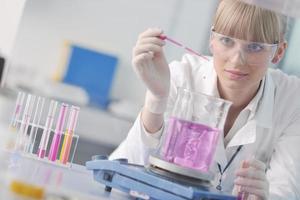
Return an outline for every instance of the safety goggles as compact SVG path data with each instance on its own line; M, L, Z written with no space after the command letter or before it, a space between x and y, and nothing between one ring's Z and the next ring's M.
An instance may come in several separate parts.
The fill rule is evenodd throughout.
M218 33L214 31L211 31L211 36L210 40L211 50L213 55L225 60L237 59L236 58L237 55L239 59L244 64L260 66L265 66L270 63L274 56L278 46L278 44L272 44L255 42L251 42L234 38Z

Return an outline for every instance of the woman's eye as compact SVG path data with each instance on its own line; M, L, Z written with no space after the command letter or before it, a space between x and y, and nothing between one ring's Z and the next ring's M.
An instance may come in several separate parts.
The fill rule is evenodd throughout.
M233 39L226 37L221 37L220 40L222 43L224 45L230 47L228 46L233 46L234 44L234 43Z
M259 52L263 50L264 49L263 45L255 43L250 43L252 44L248 44L247 47L247 51L250 52Z

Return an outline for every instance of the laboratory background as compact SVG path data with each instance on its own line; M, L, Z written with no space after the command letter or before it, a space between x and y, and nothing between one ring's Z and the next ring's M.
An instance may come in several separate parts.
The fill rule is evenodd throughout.
M75 161L83 165L96 152L110 153L125 137L135 118L143 105L145 88L141 81L134 74L131 64L131 52L139 33L149 27L161 27L165 33L198 52L209 55L208 45L209 33L212 19L218 0L208 2L188 0L144 1L135 0L125 1L114 0L110 1L87 0L89 1L70 0L66 1L54 0L38 1L40 0L14 1L2 0L0 24L2 28L0 39L0 52L3 60L1 68L1 80L2 88L0 105L1 109L1 124L7 125L14 105L17 91L21 90L47 97L69 102L82 106L77 129L80 138ZM298 54L300 27L300 21L292 19L289 26L290 30L288 37L289 47L284 60L277 67L290 74L300 75ZM168 60L180 59L184 51L171 45L166 45L166 54ZM106 57L110 58L105 67L105 60L102 68L96 66ZM78 63L89 66L76 73ZM96 96L86 91L95 86ZM90 78L95 79L86 84ZM97 97L103 95L102 100ZM154 13L153 9L159 11ZM110 72L109 68L114 68ZM70 70L73 65L74 69Z
M145 88L133 72L131 64L131 52L139 33L149 27L161 27L165 33L195 50L204 54L209 54L208 44L211 22L218 0L208 2L190 0L142 1L137 0L123 1L116 0L110 1L89 0L84 2L77 0L70 0L66 1L52 0L41 1L37 0L15 1L2 0L4 5L1 17L2 30L0 35L1 55L7 62L2 68L2 86L13 91L24 90L36 94L74 103L82 107L77 128L77 132L80 137L76 159L76 162L83 164L95 152L103 152L108 154L125 138L127 133L143 104ZM285 59L277 67L289 73L300 75L298 52L300 28L299 20L291 20L288 38L289 46ZM1 92L1 123L7 124L14 104L14 96ZM166 45L166 54L168 60L180 59L184 51L171 45ZM83 74L72 71L67 72L72 58L75 66L77 61L90 66L86 69L82 68ZM103 95L103 100L90 100L90 95L86 91L86 87L96 87L100 85L98 95ZM113 60L102 68L96 67L102 56L107 56ZM95 86L83 83L91 77L96 80L91 81ZM72 57L72 49L82 51ZM81 58L81 54L91 54ZM108 76L96 77L104 73ZM103 81L105 88L100 88ZM98 53L98 58L92 55ZM92 60L87 60L90 55ZM108 68L114 68L111 72ZM153 9L159 11L154 13Z
M47 1L30 0L16 3L5 2L10 12L4 8L9 16L2 16L3 24L8 26L2 34L1 41L1 53L7 60L7 69L4 70L2 83L4 88L14 91L23 90L35 94L75 104L81 107L78 124L76 131L80 138L77 151L76 162L83 164L96 152L102 152L108 154L125 138L143 104L145 91L145 86L135 75L131 65L131 53L139 33L150 27L160 27L167 34L199 52L208 53L208 42L210 25L217 1L207 3L189 0L185 1L166 0L142 1L137 0L125 1L107 1L89 0L84 2L76 0L65 1L55 0ZM16 95L11 96L3 92L1 100L1 108L7 112L1 112L1 118L4 124L8 123L15 101ZM168 59L180 59L184 51L171 45L167 45L166 52ZM78 62L89 67L79 69L80 73L75 71ZM16 26L12 27L12 22L8 24L3 20L9 18L14 22ZM88 93L94 86L97 94ZM107 64L100 59L110 58ZM97 67L99 63L104 67ZM153 10L158 10L154 15ZM87 85L84 81L90 81ZM102 95L102 99L97 97ZM16 12L13 16L12 11Z
M16 0L0 0L0 76L1 80L0 99L0 125L2 130L9 126L17 97L19 91L55 100L80 107L80 112L77 124L76 133L79 137L73 163L83 165L95 154L109 155L125 138L135 119L143 105L146 88L134 73L131 62L132 49L140 33L149 27L158 27L164 30L165 34L179 41L197 52L207 55L210 55L208 43L210 35L211 24L218 0L203 1L191 0L126 0ZM285 57L278 65L272 67L279 68L289 74L300 76L299 46L300 42L300 20L292 18L289 25L289 33L287 37L289 47ZM181 59L184 50L168 43L165 50L168 61ZM41 121L43 124L47 116L42 116ZM1 131L1 137L6 138L5 133Z

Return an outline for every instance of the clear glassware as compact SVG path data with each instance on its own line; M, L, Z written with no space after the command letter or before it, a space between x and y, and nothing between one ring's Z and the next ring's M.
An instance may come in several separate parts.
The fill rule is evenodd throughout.
M173 110L169 118L168 126L164 135L162 143L159 150L160 158L168 162L187 168L198 170L202 172L207 172L209 169L213 159L219 137L222 133L228 112L231 105L231 102L215 97L196 92L193 92L186 89L179 88L177 96Z

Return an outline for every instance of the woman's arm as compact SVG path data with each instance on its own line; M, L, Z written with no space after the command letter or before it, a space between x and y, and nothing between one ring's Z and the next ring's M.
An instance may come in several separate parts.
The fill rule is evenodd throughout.
M270 185L270 199L274 200L285 199L300 199L300 182L299 184L300 176L300 120L300 108L295 110L294 115L291 117L289 126L284 130L283 134L276 143L274 152L273 153L270 164L270 170L268 170L267 175Z

